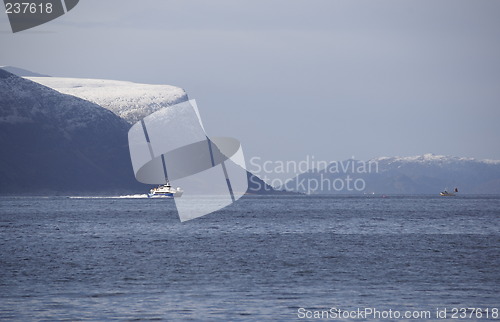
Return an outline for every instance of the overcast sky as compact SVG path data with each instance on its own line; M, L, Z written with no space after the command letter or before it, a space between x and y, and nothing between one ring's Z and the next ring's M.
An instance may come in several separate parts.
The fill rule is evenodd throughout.
M184 88L198 103L208 134L231 136L241 140L247 158L258 156L265 160L303 160L307 154L323 160L341 160L354 156L361 159L383 156L405 156L429 153L481 158L500 159L500 1L359 1L279 0L223 1L194 0L163 1L83 0L72 11L60 18L31 30L12 34L5 14L0 14L0 65L11 65L54 76L101 78L174 85Z

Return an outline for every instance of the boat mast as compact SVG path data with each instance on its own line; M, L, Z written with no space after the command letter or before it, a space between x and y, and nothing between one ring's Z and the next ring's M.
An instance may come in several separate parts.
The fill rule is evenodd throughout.
M170 186L169 179L168 181L168 176L164 154L162 154L161 157L163 169L165 180L166 185L169 186Z

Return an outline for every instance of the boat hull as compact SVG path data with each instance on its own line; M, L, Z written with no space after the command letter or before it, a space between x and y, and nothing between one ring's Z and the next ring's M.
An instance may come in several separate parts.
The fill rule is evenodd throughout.
M152 193L148 193L148 198L177 198L182 196L183 192L178 191L174 193L157 193L159 192Z
M172 193L149 193L148 196L148 198L174 198L174 194Z

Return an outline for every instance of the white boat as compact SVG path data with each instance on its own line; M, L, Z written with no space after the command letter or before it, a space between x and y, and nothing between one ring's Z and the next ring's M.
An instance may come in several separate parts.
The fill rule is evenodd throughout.
M456 194L457 192L458 194L458 189L456 188L455 187L454 192L449 192L446 190L445 190L442 192L440 192L440 196L455 196Z
M148 198L152 198L159 197L168 198L181 197L183 193L182 189L178 187L176 189L172 188L169 182L167 180L167 183L159 186L150 190L148 194Z

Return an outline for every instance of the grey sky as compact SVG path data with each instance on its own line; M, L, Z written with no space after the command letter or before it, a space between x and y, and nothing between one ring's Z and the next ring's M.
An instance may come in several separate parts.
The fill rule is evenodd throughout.
M270 160L303 160L307 154L325 160L341 160L352 156L361 159L383 156L431 153L482 158L500 159L500 1L276 1L164 1L82 0L78 6L65 16L29 31L12 34L5 14L0 14L0 65L12 65L55 76L101 78L167 84L183 87L198 103L205 127L210 135L227 135L241 139L247 158L257 156Z

